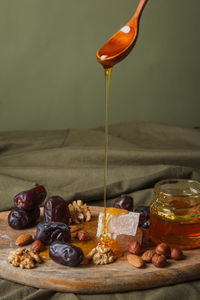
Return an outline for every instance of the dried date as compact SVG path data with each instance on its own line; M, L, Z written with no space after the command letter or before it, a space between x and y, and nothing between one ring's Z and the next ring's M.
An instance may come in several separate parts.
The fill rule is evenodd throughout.
M71 238L70 228L65 224L64 223L56 222L45 222L43 223L39 223L37 226L37 230L35 238L35 240L39 240L45 244L45 245L49 245L53 243L55 241L61 241L68 242Z
M139 223L139 227L144 228L149 228L150 222L149 224L150 212L150 207L148 206L138 206L135 210L135 212L140 213Z
M119 195L121 196L115 200L114 206L115 208L124 209L129 211L133 211L134 201L132 197L125 194L121 194L123 195Z
M8 219L8 223L12 228L17 229L21 229L29 227L35 224L40 215L40 211L39 207L37 207L30 211L25 211L21 209L15 208L13 208L9 214Z
M44 208L44 222L61 222L67 224L69 224L69 219L70 215L68 207L66 204L65 200L59 196L53 196L49 198L48 199L45 203Z
M29 211L35 208L41 204L44 200L46 196L47 193L45 188L41 185L40 185L31 189L24 191L21 192L14 197L14 202L16 208L21 209L28 211Z
M49 253L50 257L56 262L67 266L73 267L78 265L83 260L84 256L81 248L78 247L67 243L61 242L55 242L50 246Z

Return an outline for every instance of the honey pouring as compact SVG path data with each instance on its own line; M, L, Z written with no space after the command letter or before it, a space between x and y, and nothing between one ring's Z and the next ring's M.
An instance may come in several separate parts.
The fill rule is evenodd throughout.
M108 135L109 113L109 102L110 84L110 80L112 69L115 65L126 57L134 47L137 37L138 33L138 29L140 17L147 0L140 0L140 1L134 15L133 16L128 23L124 26L115 34L97 51L96 56L98 61L103 67L105 71L106 83L106 104L105 127L105 144L104 175L104 221L103 232L99 240L101 245L111 245L111 246L115 244L113 240L108 238L107 231L107 215L106 210L107 188L107 176L108 154Z

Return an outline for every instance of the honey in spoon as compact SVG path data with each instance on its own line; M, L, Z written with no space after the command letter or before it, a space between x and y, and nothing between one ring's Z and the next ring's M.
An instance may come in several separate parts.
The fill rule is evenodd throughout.
M98 50L96 55L97 59L102 65L105 69L110 68L111 68L117 63L124 59L130 52L134 46L135 44L138 33L139 20L144 7L147 1L148 0L140 0L140 1L135 13L129 22L123 27L114 35Z

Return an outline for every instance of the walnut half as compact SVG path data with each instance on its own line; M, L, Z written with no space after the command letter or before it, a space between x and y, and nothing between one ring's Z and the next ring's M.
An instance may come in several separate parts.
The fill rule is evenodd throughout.
M76 200L78 201L73 201L71 205L70 203L68 206L70 212L71 218L71 223L79 224L85 221L87 221L86 222L91 220L91 213L86 203L82 203L84 202L81 200Z
M32 251L27 250L24 248L17 248L17 249L10 251L9 255L8 256L8 262L13 265L12 266L16 267L20 267L23 269L31 269L35 267L36 262L41 263L42 261L41 257L36 253Z
M115 261L116 259L115 255L114 254L110 248L103 247L99 246L96 246L98 247L92 249L90 253L86 256L86 259L91 260L92 258L93 263L97 265L103 265L111 263Z

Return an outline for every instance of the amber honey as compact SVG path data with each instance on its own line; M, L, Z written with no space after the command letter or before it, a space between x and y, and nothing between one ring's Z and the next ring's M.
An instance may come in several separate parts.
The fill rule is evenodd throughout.
M87 256L91 250L97 246L97 245L101 245L103 247L111 248L114 253L116 257L121 257L123 254L122 250L121 250L119 245L113 239L109 238L106 234L102 234L98 239L96 235L97 233L98 219L97 217L93 217L91 221L82 223L80 226L81 229L87 231L90 237L91 238L87 241L79 241L76 237L77 232L73 232L71 235L71 241L70 243L82 249L84 256ZM49 252L49 246L46 246L46 249L40 253L43 259L48 260L50 259ZM117 210L119 209L109 209L111 208L107 209L111 211L116 215L117 215ZM84 264L89 262L83 261L83 265ZM124 209L124 213L126 212ZM120 212L121 214L121 209Z
M119 245L118 245L114 239L110 238L106 235L101 235L98 241L98 245L102 246L100 247L110 248L113 252L115 256L119 258L119 257L123 256L123 252Z
M108 161L108 134L109 116L109 103L110 85L110 80L112 69L113 68L107 68L109 69L105 69L106 85L106 105L105 124L105 141L104 160L104 217L105 215L104 219L103 234L106 235L107 233L107 223L106 212L107 188L107 179Z
M45 250L41 252L40 251L40 255L43 259L47 260L50 260L51 259L49 255L49 246L46 246Z
M153 195L153 200L151 204L150 219L150 237L155 243L164 242L172 247L176 247L184 249L188 249L200 247L200 183L192 180L176 179L165 180L156 184Z
M98 220L99 219L95 218L94 219L88 222L84 222L81 227L82 227L83 230L87 231L90 237L91 238L87 241L80 241L76 238L76 234L78 233L74 232L72 235L72 244L76 246L81 248L85 256L94 248L96 247L98 242L97 239L96 234L97 230Z

